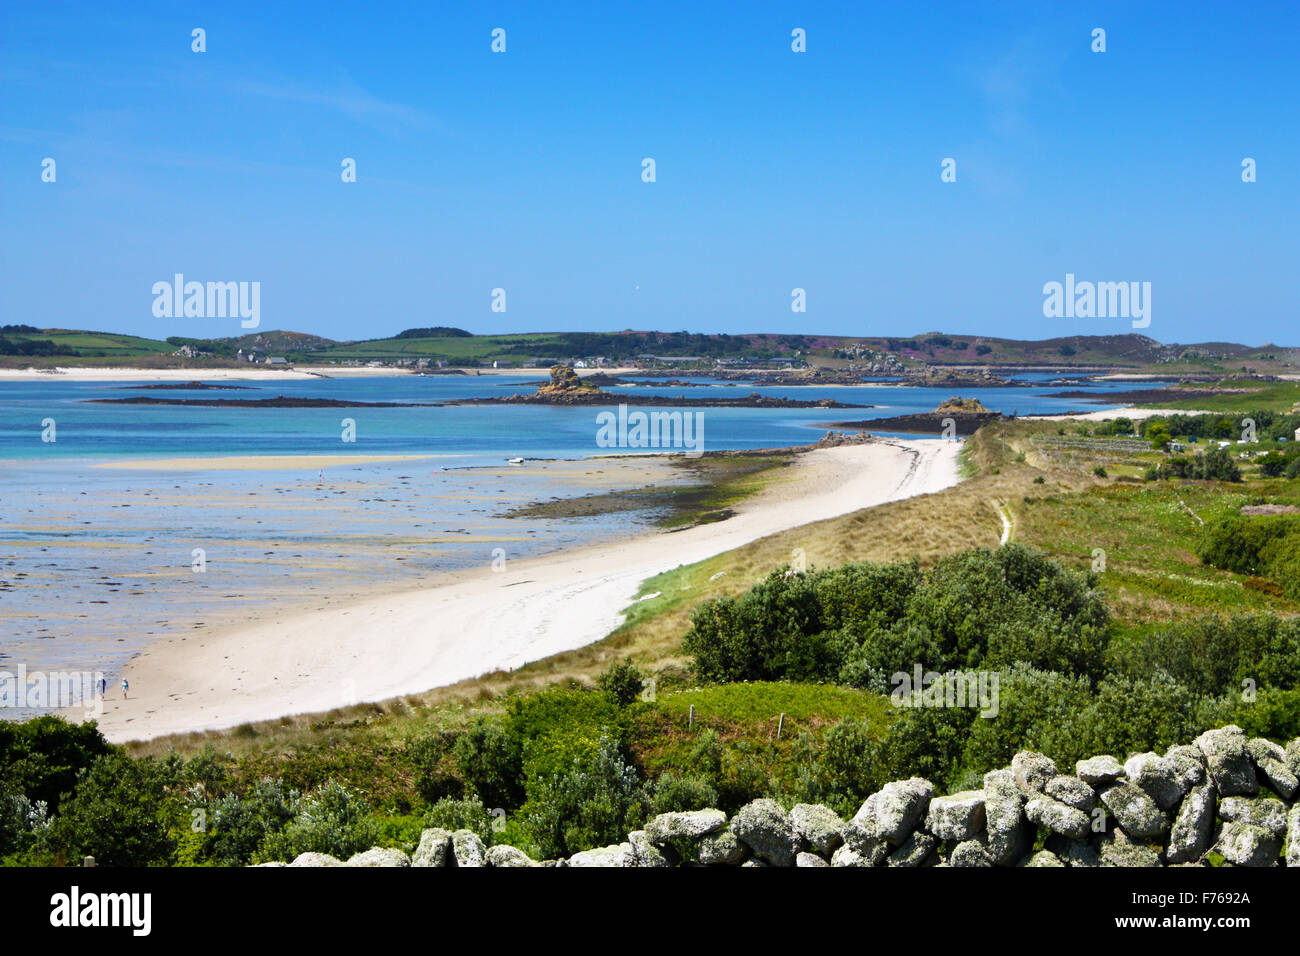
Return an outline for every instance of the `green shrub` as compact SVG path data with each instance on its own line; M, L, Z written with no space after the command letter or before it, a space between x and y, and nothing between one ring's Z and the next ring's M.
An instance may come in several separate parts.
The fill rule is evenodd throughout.
M1027 749L1044 753L1061 763L1095 755L1086 751L1087 743L1079 738L1078 720L1092 700L1092 689L1087 677L1057 673L1020 665L1001 672L999 681L997 714L991 718L975 718L970 723L960 762L963 768L979 773L1007 766L1017 751Z
M1273 450L1258 460L1260 474L1264 477L1280 477L1284 475L1292 464L1300 460L1300 453L1283 454Z
M1217 481L1238 482L1242 480L1240 470L1226 448L1215 447L1206 453L1197 455L1192 458L1177 456L1169 459L1158 466L1147 470L1146 480L1167 479L1213 480Z
M133 760L118 751L100 757L81 773L73 793L64 796L51 828L51 841L70 860L91 854L101 866L142 866L168 863L173 846L164 811L166 797L164 773L157 762L151 759Z
M406 755L413 772L413 785L420 798L430 804L447 797L458 798L464 796L466 785L460 760L454 754L455 746L464 735L448 731L436 730L407 742Z
M496 718L480 717L456 741L453 751L458 772L483 802L493 807L514 808L521 804L524 796L522 780L523 761L521 740L507 731L501 720Z
M1164 673L1159 672L1147 677L1109 677L1099 685L1095 697L1078 720L1078 739L1083 742L1082 756L1104 753L1123 755L1135 752L1163 751L1173 744L1188 743L1205 730L1222 726L1230 722L1231 710L1226 698L1199 696Z
M21 722L0 721L0 784L14 793L23 794L34 802L44 802L52 812L57 812L61 796L73 789L79 774L86 770L98 759L119 750L105 740L93 721L82 724L71 723L56 715L44 715Z
M1104 651L1108 616L1093 574L1069 569L1017 544L991 551L977 550L943 559L923 575L914 564L850 565L830 571L801 574L777 572L739 598L719 598L699 606L683 642L701 679L715 681L768 680L831 680L884 691L890 675L920 663L927 671L1009 665L1021 659L1038 667L1095 673Z
M1232 722L1240 725L1249 737L1265 737L1275 741L1286 741L1300 736L1300 686L1285 689L1266 687L1259 690L1252 701L1238 695Z
M262 860L291 859L304 852L328 854L343 860L373 845L375 834L367 803L358 793L331 779L300 801L292 820L279 832L268 837L258 854Z
M1300 620L1280 618L1266 613L1225 618L1212 617L1158 626L1113 642L1110 655L1114 675L1136 679L1162 672L1197 695L1213 697L1239 692L1248 679L1252 686L1286 688L1300 685Z
M580 762L594 754L602 737L608 737L620 745L627 739L628 727L626 714L611 697L603 693L570 689L551 689L510 702L503 729L509 738L519 743L522 760L522 779L529 781L538 776L549 777L569 771L576 760Z
M667 770L659 777L653 789L652 808L655 813L693 810L716 806L718 802L718 791L705 777L695 774L682 774L672 770Z
M480 800L472 796L462 800L444 799L435 803L426 814L425 825L429 827L439 827L453 832L464 829L474 832L489 846L493 843L493 827L494 817Z
M50 822L47 805L43 802L33 802L24 795L10 793L0 786L0 858L15 854L23 854L31 850L43 840L48 830Z
M520 812L524 829L537 854L545 858L565 856L587 849L622 842L628 833L642 825L649 802L635 770L621 753L614 740L603 736L592 754L574 760L565 772L530 780L527 802Z
M1259 515L1255 516L1230 516L1206 526L1202 538L1199 555L1203 563L1239 574L1268 577L1278 582L1291 597L1300 597L1300 515Z
M612 698L623 708L637 701L641 691L643 680L642 674L634 665L630 657L623 662L615 662L599 676L597 681L598 687Z
M206 856L218 865L235 866L250 863L261 844L281 832L294 816L299 802L298 793L286 791L279 780L267 778L254 783L242 798L230 792L215 800L207 814L208 830Z
M882 746L869 721L858 719L846 719L832 726L824 735L818 767L818 792L808 795L818 802L826 802L842 813L853 813L866 796L878 789L886 782L886 773L882 765Z

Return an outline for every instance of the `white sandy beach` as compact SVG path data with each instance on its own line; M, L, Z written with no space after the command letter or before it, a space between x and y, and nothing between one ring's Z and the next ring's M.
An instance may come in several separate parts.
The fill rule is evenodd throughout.
M156 369L76 366L60 367L51 370L0 368L0 381L60 380L65 381L156 381L160 382L304 380L314 378L365 378L407 376L417 374L413 369L393 367L372 368L363 366L317 366L301 365L285 368L251 365L246 368L178 368ZM549 372L542 368L471 368L462 370L470 375L534 376L543 379ZM599 373L614 375L636 373L637 368L576 369L579 378Z
M1134 421L1159 416L1213 414L1207 411L1161 408L1141 408L1129 406L1115 409L1060 415L1033 415L1021 416L1027 419L1049 421L1102 421L1124 417Z
M802 457L785 478L739 506L733 518L672 533L654 532L620 541L507 564L502 572L484 568L447 575L422 588L365 598L346 605L289 613L268 606L264 615L244 625L161 638L129 662L130 700L111 691L98 724L111 741L146 739L172 733L217 728L420 692L499 669L507 669L600 640L618 625L644 579L791 528L911 496L936 492L957 483L957 444L932 440L890 441L815 450Z
M331 377L369 377L413 374L407 369L352 367L307 367L279 368L251 365L246 368L178 368L154 369L119 367L93 367L81 366L59 367L51 370L0 368L0 380L48 380L90 382L103 381L151 381L164 382L219 381L300 380L319 377L325 375Z
M445 455L311 455L300 454L296 455L262 455L120 460L95 464L94 468L130 470L185 471L219 471L308 470L339 466L350 466L369 463L407 461L457 457Z

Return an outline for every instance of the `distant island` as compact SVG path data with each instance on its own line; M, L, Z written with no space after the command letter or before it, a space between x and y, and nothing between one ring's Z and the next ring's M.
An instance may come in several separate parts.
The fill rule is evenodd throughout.
M903 384L958 388L1016 385L1007 374L1025 370L1058 371L1071 375L1121 373L1188 381L1209 381L1232 377L1256 379L1298 374L1300 349L1272 344L1252 346L1231 343L1167 344L1141 334L1064 336L1033 341L936 332L908 337L795 334L713 334L628 330L613 332L558 332L478 335L454 326L413 327L388 338L341 341L306 333L272 330L222 338L169 337L161 340L110 332L0 325L0 367L42 369L85 367L270 370L306 366L317 368L383 368L428 374L455 374L459 370L543 370L564 363L583 373L630 368L646 375L675 377L702 376L777 385L843 385L886 380Z
M680 396L613 394L581 379L571 365L557 365L551 369L550 380L539 385L533 394L518 393L500 397L461 399L445 403L452 405L507 405L530 404L575 406L644 405L682 407L823 408L867 408L873 406L848 404L828 399L805 401L761 395L757 393L735 398L691 398Z

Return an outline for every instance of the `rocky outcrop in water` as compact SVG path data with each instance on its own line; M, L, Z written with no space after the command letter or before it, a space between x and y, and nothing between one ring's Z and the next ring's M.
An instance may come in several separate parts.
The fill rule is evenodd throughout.
M944 435L948 421L952 423L952 433L959 435L971 435L986 423L1001 420L1005 417L1001 413L987 409L978 399L966 399L955 396L941 403L933 412L859 421L833 423L827 427L843 429L870 429L879 431Z

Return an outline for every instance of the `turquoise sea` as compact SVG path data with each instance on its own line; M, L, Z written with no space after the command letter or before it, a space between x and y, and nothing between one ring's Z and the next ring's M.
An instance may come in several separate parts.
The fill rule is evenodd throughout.
M290 409L101 405L88 399L145 395L187 398L303 396L361 401L430 402L528 392L545 373L510 376L415 376L233 382L242 390L143 390L138 382L75 382L50 378L0 383L0 673L21 663L31 671L71 670L113 673L147 642L303 604L317 606L380 586L413 585L432 574L553 551L623 535L649 524L653 514L633 513L564 520L505 518L502 513L514 504L629 487L627 470L587 465L510 466L507 458L583 460L619 451L597 446L599 409L526 406ZM697 379L688 386L625 387L616 393L740 397L750 392L808 400L824 398L874 407L866 409L703 409L704 450L793 446L817 440L829 422L930 411L954 390L896 387L762 387ZM100 467L111 462L249 455L420 455L419 460L351 463L320 468L238 471ZM1128 383L1090 385L1098 403L1045 397L1062 389L1044 375L1027 377L1034 387L960 390L996 410L1026 414L1111 407L1105 397ZM0 717L19 717L34 710L0 704ZM355 442L343 442L343 419L355 420ZM55 442L41 441L49 418L55 422ZM665 470L655 481L683 480Z
M580 457L603 452L596 444L596 409L539 406L349 409L248 409L205 407L95 405L87 399L154 395L181 398L269 398L279 395L360 401L431 402L528 392L546 373L518 376L416 376L239 382L249 388L238 391L140 390L141 383L67 382L53 377L36 381L0 382L0 461L251 454L394 453L454 454L468 464L499 461L504 457ZM829 399L875 407L867 411L810 409L706 409L706 450L785 446L805 443L819 436L812 428L828 421L928 412L953 393L954 389L875 387L762 387L700 379L693 385L612 388L634 394L740 397L751 392L806 400ZM1027 388L960 389L963 394L975 394L987 407L1008 413L1043 414L1103 407L1106 393L1133 387L1127 382L1088 385L1103 404L1045 397L1063 387L1046 384L1047 374L1024 377L1040 384ZM357 441L349 446L340 442L340 420L346 417L357 421ZM57 443L41 443L42 421L48 417L56 421Z

